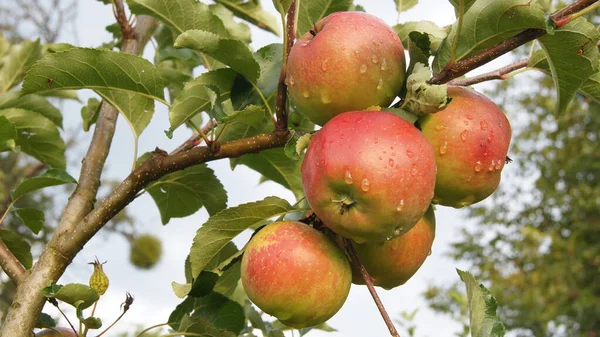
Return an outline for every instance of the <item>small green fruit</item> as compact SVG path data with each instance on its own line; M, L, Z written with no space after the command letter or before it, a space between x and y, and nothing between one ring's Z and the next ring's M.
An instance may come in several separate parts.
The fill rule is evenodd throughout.
M146 234L138 236L132 243L131 241L130 259L131 263L135 266L142 269L150 269L159 261L162 254L162 242L155 236Z

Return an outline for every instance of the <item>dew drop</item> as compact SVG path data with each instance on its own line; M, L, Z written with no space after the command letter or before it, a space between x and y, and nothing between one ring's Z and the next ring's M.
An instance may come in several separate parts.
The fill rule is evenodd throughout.
M323 72L326 72L328 69L327 62L329 61L326 59L321 62L321 68Z
M448 144L446 140L440 147L439 149L439 153L442 155L446 154L447 152L447 150Z
M397 236L401 235L403 230L403 227L399 227L395 229L394 234Z
M412 158L414 155L414 153L412 151L408 150L407 149L406 154L408 158Z
M465 125L469 125L469 123L466 119L464 122Z
M367 69L367 65L365 64L361 64L360 68L359 70L361 74L362 74L366 73Z
M383 57L380 68L383 72L384 71L387 69L387 60L384 58Z
M403 199L401 199L396 208L397 213L398 212L401 212L403 210L404 206L405 203Z
M380 90L383 88L383 79L379 79L378 83L377 84L377 89Z
M344 174L344 180L346 184L351 184L353 183L353 179L350 171L348 170L346 170Z
M416 164L413 164L411 168L410 174L412 175L410 176L415 176L417 173L417 169Z
M376 55L372 55L371 59L372 63L377 64L379 63L379 59Z
M379 140L376 136L374 139L374 143L376 144L380 141Z
M305 98L309 98L310 96L309 92L308 91L304 91L303 94L303 95Z
M435 197L433 197L431 202L434 204L439 204L440 200L439 198Z
M488 123L485 121L481 121L480 124L481 130L486 131L488 127Z
M495 168L495 170L500 170L502 167L502 162L503 162L502 160L498 160L496 163Z
M474 170L475 168L475 172L480 172L482 168L482 164L481 161L477 161Z
M466 141L468 135L468 131L466 130L464 130L461 134L460 136L462 140L462 141Z
M391 236L389 236L385 238L387 239L385 240L389 241L393 239L393 237Z
M439 131L445 128L446 127L442 124L437 124L435 127L436 130Z
M367 192L370 188L370 184L369 180L365 178L365 179L362 180L361 185L361 189L365 192Z
M379 156L378 159L381 160L384 158L381 156Z
M330 97L326 92L322 92L321 95L321 100L324 104L328 104L332 102L331 98Z
M391 158L389 158L388 163L390 167L394 167L394 160Z
M492 161L489 167L488 166L488 171L493 171L495 167L496 163L495 164L495 160L492 160Z
M469 114L466 114L466 118L470 120L474 119L473 118L473 115Z
M490 132L487 141L488 139L488 143L491 143L494 137L494 132L492 129Z
M431 248L428 254L428 256L431 256L432 255L432 251Z

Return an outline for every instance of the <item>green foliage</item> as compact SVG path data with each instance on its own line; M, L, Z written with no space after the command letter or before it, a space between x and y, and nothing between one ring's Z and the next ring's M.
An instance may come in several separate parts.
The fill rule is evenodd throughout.
M21 220L33 233L38 234L42 230L45 220L45 216L43 212L37 209L33 208L22 208L15 211L17 215Z
M353 0L304 0L300 2L298 10L297 32L299 36L303 35L313 28L313 27L317 22L331 13L348 10L352 4Z
M11 194L14 201L31 192L47 187L61 185L71 183L77 183L77 181L72 177L64 170L60 169L49 169L42 175L24 180L19 184Z
M99 297L98 293L87 285L72 283L63 286L59 285L54 285L44 289L44 294L46 297L55 298L72 306L79 309L85 309L91 306L94 302L98 301Z
M26 269L30 269L32 267L33 259L31 252L31 247L29 243L25 241L22 237L13 231L2 228L0 228L0 240L5 244L8 249Z
M232 11L236 16L253 24L259 28L263 29L279 36L278 20L274 18L271 14L262 8L259 0L216 0L215 2L222 5Z
M472 274L457 269L457 271L461 279L465 284L467 289L468 306L470 314L471 337L503 337L505 334L505 327L496 315L497 303L495 299L483 285L478 283Z

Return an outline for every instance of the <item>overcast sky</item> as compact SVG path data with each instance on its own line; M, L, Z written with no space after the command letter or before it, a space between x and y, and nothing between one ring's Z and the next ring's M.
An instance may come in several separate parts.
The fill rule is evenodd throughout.
M130 204L129 209L136 219L138 231L154 233L163 240L164 253L158 266L149 271L138 271L129 262L129 243L120 236L97 235L76 258L61 280L61 283L75 282L86 283L93 268L87 264L97 256L101 261L108 260L105 269L112 284L98 305L97 315L107 324L119 313L119 304L123 301L125 292L129 290L135 297L135 303L115 331L122 331L134 324L148 326L165 322L173 308L181 301L173 293L170 285L172 281L184 282L183 261L188 253L196 230L208 217L204 209L192 216L182 219L172 219L166 227L161 224L159 212L153 201L147 194ZM398 318L401 312L420 308L416 318L417 336L452 336L458 328L457 324L444 317L435 315L427 307L421 296L427 284L449 283L458 280L455 268L466 268L443 256L448 246L457 236L459 227L466 224L461 211L439 206L436 212L437 232L431 255L414 277L403 286L390 291L378 290L391 317ZM365 286L353 286L347 301L339 313L330 320L329 324L340 331L336 333L309 332L308 337L342 337L385 336L389 334ZM241 165L232 172L226 159L208 164L214 169L229 193L229 207L274 195L294 201L292 193L271 182L259 184L259 175ZM73 35L63 35L61 42L77 43L82 46L95 47L110 39L103 27L114 22L111 8L93 0L84 0L79 3L80 14L77 19L77 41ZM120 119L104 176L121 180L130 172L133 156L133 138L126 122ZM168 128L167 110L158 102L155 117L140 139L140 154L158 147L170 151L190 136L186 128L177 129L172 140L165 137L163 131ZM431 20L442 26L453 22L453 10L448 2L439 0L421 0L419 5L400 16L400 21ZM392 25L396 23L397 15L392 0L374 1L358 0L368 11ZM67 133L81 127L79 104L67 104L64 113ZM279 40L275 36L258 29L253 29L253 49ZM86 147L80 147L69 159L78 165L69 167L69 173L75 177L79 175L79 161ZM80 96L85 101L94 93L81 91ZM243 245L248 236L244 235L236 240L239 246ZM263 1L263 5L273 12L271 1ZM87 144L91 136L90 131L80 144ZM146 54L151 53L153 45L149 45ZM46 308L50 314L56 315L52 308ZM408 336L401 328L401 335Z

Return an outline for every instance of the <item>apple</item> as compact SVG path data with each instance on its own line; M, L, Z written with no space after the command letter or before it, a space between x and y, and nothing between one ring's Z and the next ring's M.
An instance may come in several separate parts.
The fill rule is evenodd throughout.
M391 113L382 111L354 111L343 113L333 118L313 136L307 150L301 169L305 197L315 213L327 227L339 234L360 243L368 241L379 242L401 235L409 231L425 213L431 202L434 190L436 173L435 156L433 149L421 132L409 122Z
M409 232L403 235L388 241L373 243L355 244L355 248L361 263L373 278L375 285L380 286L386 289L391 289L403 284L414 275L424 262L430 253L435 236L435 218L433 206L430 206L426 213ZM357 284L365 284L359 271L353 269L353 282Z
M346 299L350 290L352 275L351 268L345 254L334 242L321 232L303 223L292 221L282 221L270 224L256 233L246 246L241 265L241 280L249 299L263 311L276 317L285 324L298 329L323 323L339 311Z
M76 335L74 331L70 328L62 327L55 327L57 328L50 329L46 329L36 333L35 337L76 337Z
M424 116L420 121L422 132L435 150L438 169L435 191L434 203L458 208L470 205L485 199L495 191L498 187L509 147L511 135L511 127L508 120L500 108L485 96L471 89L464 87L449 87L448 94L452 99L451 103L443 110L436 113Z
M360 110L373 106L387 106L392 102L400 90L405 78L405 59L403 46L396 33L379 18L362 12L336 12L318 21L311 31L301 36L291 50L288 58L286 82L291 100L299 111L304 114L313 122L319 125L323 125L334 116L345 111Z

